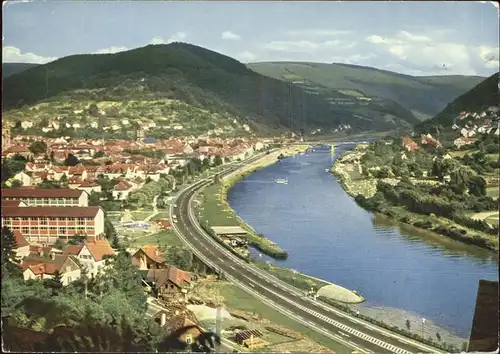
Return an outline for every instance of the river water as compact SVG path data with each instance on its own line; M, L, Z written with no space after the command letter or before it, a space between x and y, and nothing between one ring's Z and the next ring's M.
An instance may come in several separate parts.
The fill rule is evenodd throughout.
M328 150L321 150L301 156L290 157L251 174L231 188L228 195L229 203L239 216L256 230L272 240L289 253L287 261L271 261L282 266L308 274L357 291L367 300L363 305L368 306L400 309L419 317L426 318L464 338L468 338L471 327L479 279L498 280L498 271L495 254L484 250L432 235L422 233L410 227L399 227L390 221L362 209L345 192L334 176L324 170L332 166L333 159L354 146L343 145L337 147L333 157ZM290 181L287 185L274 183L275 178L286 178Z

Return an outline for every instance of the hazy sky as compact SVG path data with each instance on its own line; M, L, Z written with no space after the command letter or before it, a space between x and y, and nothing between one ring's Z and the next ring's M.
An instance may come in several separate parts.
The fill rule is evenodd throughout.
M42 1L37 0L29 2L13 1L3 4L3 62L24 62L43 63L72 54L87 53L110 53L148 45L181 41L199 45L235 58L243 62L270 61L292 61L337 62L364 65L415 75L438 74L474 74L488 76L499 70L499 10L490 2L304 2L231 2L89 1L84 2Z

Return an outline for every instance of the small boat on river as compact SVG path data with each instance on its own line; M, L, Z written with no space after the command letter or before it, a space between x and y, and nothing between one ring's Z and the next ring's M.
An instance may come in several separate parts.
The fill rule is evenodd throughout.
M288 184L288 179L286 178L279 178L275 180L275 183L280 184Z

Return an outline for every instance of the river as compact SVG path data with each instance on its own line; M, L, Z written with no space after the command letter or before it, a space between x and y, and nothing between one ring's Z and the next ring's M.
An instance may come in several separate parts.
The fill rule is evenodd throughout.
M383 217L377 217L361 208L345 192L334 176L324 170L331 166L335 158L353 146L343 145L337 147L333 157L328 150L321 150L301 156L290 157L251 174L231 188L228 195L228 201L237 214L258 232L264 234L290 253L287 260L273 262L360 292L367 300L362 306L367 306L400 309L419 317L425 318L463 338L468 338L471 327L479 279L498 280L498 268L494 254L476 247L464 245L455 241L421 233L411 227L399 227ZM274 179L288 177L289 184L275 184Z

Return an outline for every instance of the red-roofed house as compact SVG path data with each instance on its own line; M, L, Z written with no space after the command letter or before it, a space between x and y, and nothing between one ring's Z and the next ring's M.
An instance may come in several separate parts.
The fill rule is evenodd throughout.
M48 279L53 278L57 271L60 273L62 277L61 281L65 286L81 277L81 270L79 265L69 256L52 253L46 257L41 257L33 255L26 257L22 260L21 267L23 273L23 277L25 281L32 279Z
M134 188L131 184L126 181L123 180L114 186L112 193L114 199L117 200L126 200L131 192L135 189Z
M20 181L22 184L22 186L32 186L33 184L33 179L30 175L23 171L20 171L10 179L9 178L8 183L11 183L11 181L16 180Z
M90 193L95 192L96 192L100 193L102 190L101 186L97 183L94 181L85 180L76 188L82 190L83 190L90 194Z
M474 143L479 139L474 138L460 137L456 139L455 139L453 143L457 148L461 148L462 146L469 145Z
M105 261L104 256L113 256L115 253L110 244L106 239L91 239L80 245L70 245L64 250L64 254L74 256L84 265L90 274L94 276L105 267Z
M2 152L2 155L7 157L9 158L13 156L18 155L22 156L29 160L33 157L33 155L27 147L19 145L13 145L15 146L11 146Z
M422 137L421 144L424 145L430 145L436 148L441 148L442 146L440 142L432 137L430 134L424 135L422 133L421 139Z
M21 259L30 254L30 245L26 239L24 237L19 230L17 230L13 231L16 243L16 248L12 250L16 253L16 258L20 260Z
M155 268L155 269L164 267L166 261L163 252L155 245L144 245L132 255L132 263L137 267L142 270Z
M168 266L168 268L156 269L150 269L141 271L144 280L150 284L154 284L154 288L156 293L156 296L164 299L182 301L185 299L185 295L192 285L191 273L184 271L172 266Z
M402 146L408 151L415 151L419 149L419 145L408 136L403 136L402 139Z
M71 189L77 189L77 188L82 182L82 178L78 176L70 176L68 180L68 187Z
M173 228L173 227L169 220L165 219L160 219L155 222L159 225L160 228L168 230L172 230Z

